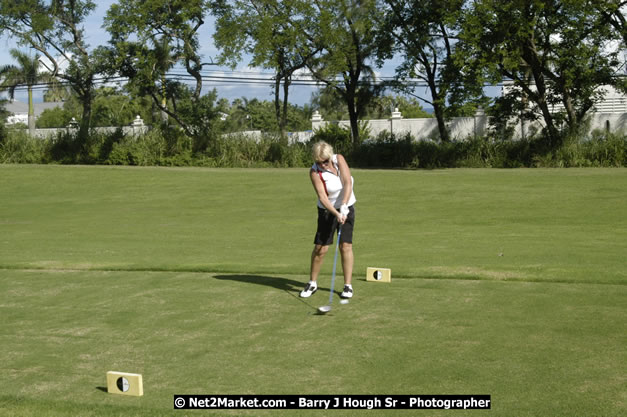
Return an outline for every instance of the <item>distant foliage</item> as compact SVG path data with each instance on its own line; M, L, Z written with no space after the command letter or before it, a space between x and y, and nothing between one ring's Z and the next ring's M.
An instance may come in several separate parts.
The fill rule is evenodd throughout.
M261 134L255 137L237 133L217 136L201 151L194 151L194 140L176 128L156 128L141 136L124 136L121 130L111 133L92 133L87 141L81 141L75 134L61 133L52 138L44 140L30 137L24 130L9 129L0 139L0 163L40 163L160 166L251 167L307 167L311 165L311 147L316 141L324 140L331 144L336 152L344 155L353 168L388 168L427 169L469 167L485 168L552 167L627 167L627 134L596 130L588 135L569 139L558 149L548 147L541 137L517 140L498 140L491 136L470 137L465 140L448 142L416 141L409 135L397 136L385 132L354 147L350 137L350 131L334 124L329 124L317 131L308 143L285 143L278 134ZM365 124L362 132L369 132Z
M414 141L410 135L398 137L385 133L373 140L366 141L349 156L352 166L368 168L421 168L425 169L466 167L477 168L561 167L627 167L627 134L614 134L597 131L589 137L577 140L572 140L556 150L546 150L545 142L540 138L512 141L500 141L485 137L468 138L467 140L442 143L427 141Z
M349 153L352 149L351 133L350 130L342 127L338 124L334 123L328 123L314 132L313 142L324 141L331 145L336 153L345 155Z
M310 148L306 145L298 143L289 145L284 145L278 136L270 135L262 135L259 139L255 139L241 135L224 136L212 143L203 160L203 165L214 167L303 167L311 164Z
M47 144L39 140L33 139L24 131L18 132L9 132L0 142L0 163L15 163L36 164L48 162L44 158L47 153L45 149Z

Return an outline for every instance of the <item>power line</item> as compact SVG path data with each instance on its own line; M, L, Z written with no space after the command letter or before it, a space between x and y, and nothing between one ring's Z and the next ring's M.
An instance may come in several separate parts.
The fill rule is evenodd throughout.
M264 85L269 86L275 83L275 74L265 72L219 71L201 71L200 76L204 86L210 85L217 86L254 85ZM315 79L310 74L300 73L293 76L290 80L290 86L324 87L325 83ZM95 77L93 81L96 86L100 86L110 84L116 84L120 85L129 83L129 78L120 76L114 77L103 77ZM192 84L196 82L196 78L190 74L186 73L171 72L166 74L166 81L175 81L187 84ZM44 82L32 84L31 88L36 91L41 90L46 90L58 86L66 87L71 85L70 81L63 80L55 82ZM400 82L408 87L429 87L425 81L418 79L407 79ZM382 83L396 81L396 77L380 77L375 81L362 81L363 85L379 85ZM20 84L15 87L15 91L24 91L28 89L28 85ZM502 86L503 82L493 85L485 85L486 87L491 86ZM283 85L285 81L283 79L280 84ZM341 81L338 77L337 81Z
M230 85L269 85L275 82L274 74L269 73L247 72L238 72L234 71L229 73L222 71L203 71L201 74L201 81L205 82ZM310 74L300 74L293 76L290 80L290 85L295 86L307 86L320 87L324 85L322 82L315 79ZM126 77L96 77L93 84L100 85L109 83L113 84L118 83L128 83L129 79ZM182 73L172 72L165 75L168 81L196 81L195 77L187 73ZM51 88L55 85L66 86L70 85L69 81L62 80L55 82L46 82L36 83L31 86L33 90L38 90ZM380 82L391 81L394 77L380 77L378 82L363 82L366 84L377 84ZM25 90L29 87L23 84L16 85L15 91ZM408 83L415 85L421 83L409 80ZM4 79L5 83L10 85L10 79ZM280 82L283 84L284 80Z

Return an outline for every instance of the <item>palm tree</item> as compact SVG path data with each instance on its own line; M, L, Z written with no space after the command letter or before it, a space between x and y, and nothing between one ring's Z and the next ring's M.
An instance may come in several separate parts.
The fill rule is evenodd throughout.
M17 62L19 66L11 65L11 64L0 67L0 91L8 91L11 99L14 99L14 93L17 87L26 85L28 93L28 121L29 133L33 135L35 127L35 123L32 88L39 83L53 82L55 79L49 72L39 72L40 62L40 55L36 54L32 57L16 49L12 49L10 53Z

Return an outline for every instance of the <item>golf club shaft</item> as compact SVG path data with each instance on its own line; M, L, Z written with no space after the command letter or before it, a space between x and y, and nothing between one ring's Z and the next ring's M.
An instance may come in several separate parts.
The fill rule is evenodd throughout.
M339 245L341 233L341 225L338 231L336 246L334 258L333 270L332 275L331 288L329 300L329 305L331 305L333 297L334 289L334 285L336 273L336 269Z

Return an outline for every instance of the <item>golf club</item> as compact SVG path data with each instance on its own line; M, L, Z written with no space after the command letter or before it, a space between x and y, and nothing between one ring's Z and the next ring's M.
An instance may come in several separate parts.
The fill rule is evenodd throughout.
M341 225L338 230L337 240L336 245L335 251L333 268L329 300L328 305L319 307L318 312L322 314L325 314L331 311L331 304L333 299L334 289L334 285L336 272L336 268L338 253L339 244L341 233Z

